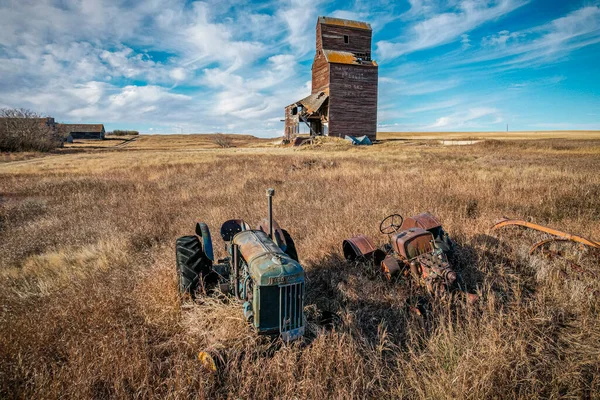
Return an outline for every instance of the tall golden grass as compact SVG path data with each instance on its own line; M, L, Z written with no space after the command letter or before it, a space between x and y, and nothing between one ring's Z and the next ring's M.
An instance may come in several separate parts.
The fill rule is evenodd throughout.
M393 142L362 149L328 142L299 151L287 148L237 148L218 150L201 145L194 149L184 137L171 149L153 137L155 147L141 140L119 148L64 153L0 162L0 397L7 398L460 398L600 397L600 288L597 252L568 245L561 249L589 273L576 272L563 260L527 255L528 245L544 236L516 229L490 234L489 226L502 215L526 218L594 238L600 238L600 141L560 141L484 142L470 146L441 146L423 142ZM275 217L293 236L307 274L308 333L302 342L287 345L265 337L257 337L243 321L240 305L229 299L207 298L182 309L175 286L174 240L191 232L195 221L205 220L215 233L226 218L243 218L254 226L266 213L264 188L276 187ZM341 240L361 232L383 243L386 239L377 233L378 222L389 213L411 214L423 211L434 212L459 244L454 264L466 286L482 295L479 303L471 307L460 296L429 301L424 290L404 281L386 283L373 267L347 263L341 258ZM218 371L205 368L197 356L202 350L212 355ZM409 310L418 303L426 312L424 319ZM225 255L215 235L217 255Z

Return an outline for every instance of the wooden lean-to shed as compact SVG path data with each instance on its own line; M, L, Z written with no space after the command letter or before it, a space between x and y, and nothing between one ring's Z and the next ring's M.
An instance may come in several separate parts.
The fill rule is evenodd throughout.
M371 140L376 140L377 120L378 73L378 65L371 57L372 28L369 23L319 16L316 29L316 53L312 66L312 93L307 97L285 107L285 128L284 137L291 141L300 131L300 124L307 124L311 135L326 135L339 137L367 135Z

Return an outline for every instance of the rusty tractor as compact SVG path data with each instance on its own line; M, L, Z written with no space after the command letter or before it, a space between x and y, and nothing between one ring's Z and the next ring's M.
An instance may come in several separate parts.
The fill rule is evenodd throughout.
M397 276L412 276L416 282L424 285L430 293L438 295L449 291L456 280L458 276L449 263L448 256L454 252L455 244L443 229L439 219L428 213L423 213L404 219L400 214L392 214L383 219L379 227L380 232L388 236L389 242L380 249L375 247L372 240L363 234L343 241L343 252L346 259L350 261L370 261L380 266L385 277L390 280ZM471 294L469 300L475 300Z
M285 341L292 341L303 336L305 328L304 310L305 282L304 271L299 262L294 242L288 232L277 224L272 218L272 200L275 190L267 189L269 216L254 230L247 223L240 219L227 220L221 227L220 231L228 257L214 261L212 241L207 224L201 222L196 224L195 234L178 238L176 242L176 256L178 287L182 296L194 299L202 293L219 292L230 295L242 303L243 315L259 334L278 335Z

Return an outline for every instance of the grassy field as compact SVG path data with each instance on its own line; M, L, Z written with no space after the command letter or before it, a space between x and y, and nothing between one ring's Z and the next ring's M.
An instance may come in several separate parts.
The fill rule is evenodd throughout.
M298 149L278 147L270 141L241 137L229 148L221 149L207 136L142 136L119 147L76 144L51 155L5 156L0 163L0 392L2 398L361 398L600 398L600 254L571 244L556 248L585 271L576 272L568 261L527 254L529 245L545 236L516 228L492 233L488 228L501 216L523 218L599 240L600 228L600 140L486 140L469 146L444 146L414 137L359 149L334 140ZM241 306L233 301L208 298L182 310L176 290L174 247L175 238L192 232L195 221L206 221L215 233L226 218L243 218L253 226L266 215L266 187L276 188L274 208L276 220L293 235L307 276L308 333L302 342L286 345L253 334L243 321ZM453 263L468 288L482 295L478 304L469 305L461 298L429 300L429 311L423 319L407 307L428 295L405 281L387 282L372 268L345 262L341 256L341 240L359 233L369 234L382 244L386 239L376 231L382 217L397 211L405 216L424 211L437 215L459 246ZM197 356L203 350L216 360L217 372L205 369ZM336 313L334 324L319 324L321 314ZM222 242L216 242L217 256L224 256Z
M380 140L401 139L412 139L429 140L433 139L448 140L483 140L487 139L502 140L529 140L552 139L587 140L593 139L600 140L600 131L511 131L509 132L378 132L376 137Z

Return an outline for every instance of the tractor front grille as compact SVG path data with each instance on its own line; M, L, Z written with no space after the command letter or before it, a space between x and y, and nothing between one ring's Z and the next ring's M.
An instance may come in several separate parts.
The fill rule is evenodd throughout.
M279 328L281 336L284 341L291 341L300 338L304 333L304 301L305 289L304 282L291 284L279 285L280 291L279 318L280 316Z

